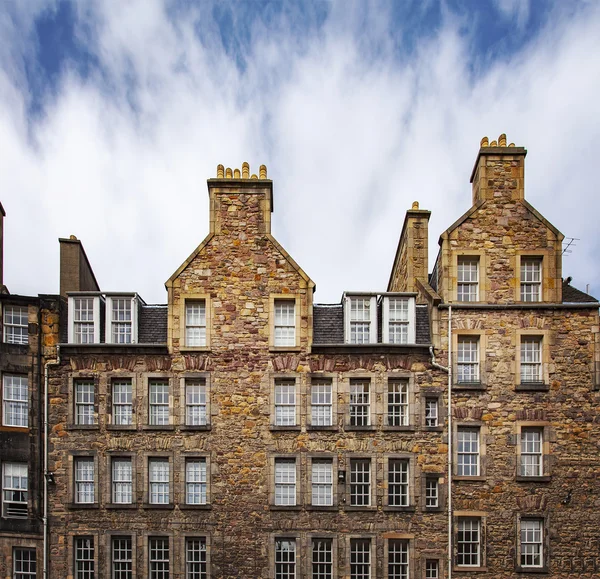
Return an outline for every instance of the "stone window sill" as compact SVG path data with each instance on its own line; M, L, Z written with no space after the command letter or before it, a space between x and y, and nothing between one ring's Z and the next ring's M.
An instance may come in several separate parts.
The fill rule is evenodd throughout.
M527 476L517 475L516 477L516 481L519 482L531 482L535 483L544 482L550 482L552 479L552 477L548 475L540 476Z
M402 432L415 432L415 426L410 425L404 426L383 425L383 431Z
M452 569L458 573L477 572L479 573L486 572L488 571L487 566L474 567L464 566L454 565Z
M303 347L299 346L270 346L269 349L270 352L278 353L285 352L301 352Z
M444 428L444 427L440 425L438 426L425 426L423 427L423 431L428 432L443 432Z
M299 425L297 426L283 426L271 425L269 429L273 432L277 432L292 431L297 432L301 431L301 427Z
M466 391L482 391L487 389L487 385L483 383L455 383L452 387L453 390Z
M372 512L377 510L377 506L345 506L344 509L347 512L367 512L371 511Z
M345 431L375 431L376 427L373 425L346 425L345 427Z
M137 430L137 425L133 424L129 425L121 425L107 424L106 426L106 430L117 431L133 431Z
M181 425L180 428L181 431L211 431L211 427L210 423L205 425Z
M189 346L179 347L179 351L182 353L206 352L210 352L211 348L207 346L193 347Z
M439 505L434 507L432 506L425 506L422 508L423 512L429 512L434 513L446 511L444 505Z
M527 567L517 566L516 568L516 572L520 573L537 574L545 574L549 573L549 571L548 567L544 566L545 567Z
M299 511L303 508L299 505L270 505L270 510L273 511Z
M488 478L484 476L462 476L454 475L453 477L453 481L470 482L485 482Z
M171 504L154 504L144 503L143 507L144 509L153 510L173 510L174 508L174 504L170 503Z
M212 505L210 504L180 504L179 507L180 510L210 510L212 509Z
M415 512L415 508L414 505L402 506L393 506L387 505L383 507L383 511L390 512Z
M329 431L333 432L338 431L338 426L336 425L323 426L315 425L307 425L307 430L310 431Z
M143 425L141 430L150 431L171 431L175 430L175 426L173 425Z
M321 505L308 505L305 507L307 511L324 512L337 512L339 508L335 505L327 505L329 506Z
M122 503L124 504L116 503L109 503L105 505L106 509L116 510L119 509L125 509L127 510L138 509L138 505L135 503Z
M70 509L75 510L89 510L98 509L100 505L96 502L94 503L69 503L65 506Z
M99 424L83 425L75 424L72 424L68 425L68 430L98 430L100 429Z
M515 391L526 392L545 392L549 391L549 384L543 383L521 383L515 385Z

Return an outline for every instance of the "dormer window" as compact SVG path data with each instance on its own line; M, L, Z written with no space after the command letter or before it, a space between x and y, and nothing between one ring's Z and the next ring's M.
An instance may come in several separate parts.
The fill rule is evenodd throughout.
M377 342L377 315L376 295L371 296L346 296L345 301L346 335L346 342L353 344L365 344Z
M135 296L127 295L107 295L106 302L106 342L116 344L131 344L137 342L137 301Z
M80 296L69 296L69 320L68 339L69 343L82 344L92 344L100 342L100 295L82 295Z
M410 296L384 296L383 301L383 328L382 337L384 343L397 344L415 344L415 298Z

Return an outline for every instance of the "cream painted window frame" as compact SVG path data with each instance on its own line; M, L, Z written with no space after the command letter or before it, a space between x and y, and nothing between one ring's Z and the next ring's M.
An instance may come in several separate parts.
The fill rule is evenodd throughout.
M408 319L405 323L407 328L407 338L406 342L393 342L394 345L412 344L416 344L416 300L414 295L396 294L398 295L384 295L382 298L382 342L386 344L392 343L390 340L390 301L395 300L407 300L407 315Z
M212 321L212 313L211 298L210 294L200 293L182 293L180 297L179 314L179 349L182 353L186 351L193 352L197 352L210 351L211 347ZM201 346L188 346L186 343L186 307L188 303L195 302L203 302L205 306L206 330L206 338L205 345Z
M552 334L550 330L544 330L536 328L524 328L516 331L515 336L515 389L523 391L532 390L537 390L548 391L550 383L550 368L551 363L550 352ZM521 382L521 345L524 337L535 338L540 341L541 365L541 382Z
M515 426L516 467L516 481L546 482L551 480L552 469L551 448L550 444L553 437L551 425L548 421L518 421ZM542 471L540 475L529 476L521 474L521 434L524 429L540 429L542 437L542 451L541 455L542 465Z
M481 303L486 301L488 297L487 262L487 257L484 250L477 250L462 249L452 252L451 265L452 270L450 276L451 283L450 296L454 303L461 304ZM478 258L478 267L477 300L468 302L458 300L458 268L459 258Z
M345 294L343 298L344 318L344 342L350 344L359 345L365 345L377 343L378 339L377 312L377 294ZM351 330L353 322L351 312L351 308L352 300L369 300L369 338L368 342L353 342L351 338ZM365 319L363 323L368 322Z
M301 347L301 302L301 295L289 293L285 294L269 294L269 349L272 351L298 351ZM294 302L295 330L295 341L294 345L288 345L280 346L275 343L275 303L278 301L285 301Z

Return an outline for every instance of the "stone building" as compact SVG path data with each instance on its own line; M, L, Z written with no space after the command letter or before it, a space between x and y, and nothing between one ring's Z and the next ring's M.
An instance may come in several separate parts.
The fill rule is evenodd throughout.
M457 577L522 577L541 572L553 577L598 577L600 466L598 444L598 301L562 281L562 235L523 199L524 148L508 146L503 135L498 142L482 142L473 173L473 206L440 237L440 251L432 274L428 275L428 213L414 204L405 219L387 291L345 292L339 304L313 305L314 282L270 234L274 191L264 166L251 177L247 163L234 171L218 166L216 178L208 180L210 217L209 234L167 281L168 305L148 305L136 292L107 293L91 286L68 284L66 314L62 320L58 363L51 368L48 394L51 430L49 444L50 578L149 578L390 579ZM69 240L63 240L61 250L61 283L68 263L62 252ZM95 280L88 263L77 279Z
M24 296L10 293L3 280L3 234L5 211L0 203L0 373L0 474L1 478L0 515L0 577L34 577L41 568L37 565L43 556L43 409L42 385L46 358L52 356L58 341L59 313L58 296Z

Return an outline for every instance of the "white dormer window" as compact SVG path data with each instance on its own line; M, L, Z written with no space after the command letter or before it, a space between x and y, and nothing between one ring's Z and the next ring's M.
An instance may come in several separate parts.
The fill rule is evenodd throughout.
M376 296L346 296L345 300L346 336L346 342L354 344L367 344L377 342L377 311Z
M410 296L384 296L383 301L383 328L382 337L383 343L400 344L413 344L416 342L415 327L415 298Z
M105 339L106 343L121 344L131 344L137 342L137 301L135 296L127 295L123 296L115 295L109 295L106 299L106 335Z
M69 343L82 344L92 344L100 342L100 296L81 295L83 296L69 296L69 318L68 339Z

